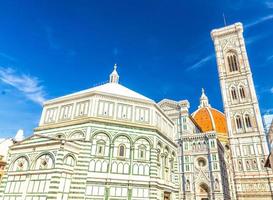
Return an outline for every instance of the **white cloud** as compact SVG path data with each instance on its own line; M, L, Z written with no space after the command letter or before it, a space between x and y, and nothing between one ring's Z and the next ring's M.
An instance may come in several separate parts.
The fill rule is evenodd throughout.
M4 83L14 87L15 88L19 91L21 92L30 100L41 105L45 100L45 92L43 88L43 86L41 86L39 82L40 82L38 78L23 74L18 74L14 69L10 68L2 68L4 67L0 68L0 80Z
M270 90L271 93L273 93L273 86Z
M197 62L192 65L186 68L188 69L185 70L195 70L201 67L206 63L211 60L214 56L214 54L210 55L209 55L203 58Z
M251 44L256 42L260 40L270 36L272 34L266 33L261 33L261 34L254 36L246 38L246 44L251 45Z
M273 7L273 1L266 1L265 4L267 8L272 9Z
M272 55L268 57L267 56L267 61L269 61L273 59L273 55Z
M7 59L11 61L16 61L16 59L14 57L2 52L0 52L0 57Z
M244 27L247 28L249 28L264 22L267 21L271 20L272 18L273 20L273 14L269 15L268 15L264 17L262 17L256 20L246 24L245 25Z

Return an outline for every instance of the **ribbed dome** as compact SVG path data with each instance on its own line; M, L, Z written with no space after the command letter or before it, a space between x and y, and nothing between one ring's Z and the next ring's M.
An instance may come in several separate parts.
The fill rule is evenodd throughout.
M202 94L200 100L200 105L199 107L192 115L193 118L202 130L204 132L212 131L216 131L216 132L219 137L221 141L227 141L228 134L227 131L226 119L224 114L216 109L212 108L208 102L208 99L204 92L204 90L202 90Z
M217 110L213 108L206 107L204 108L200 108L192 114L192 116L197 123L201 128L203 132L214 131L218 132L219 133L225 133L226 137L227 135L226 119L224 115L224 114Z

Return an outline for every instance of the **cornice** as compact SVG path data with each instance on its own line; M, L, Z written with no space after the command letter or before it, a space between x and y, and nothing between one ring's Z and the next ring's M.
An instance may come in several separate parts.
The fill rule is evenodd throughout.
M213 29L211 32L211 36L212 40L214 40L218 37L221 37L232 34L233 33L241 32L242 34L243 30L243 24L239 22L236 23L228 26L222 27L224 28Z
M66 96L60 97L50 100L46 101L44 104L44 106L50 106L58 103L62 103L68 101L77 100L82 98L91 97L92 97L96 95L100 95L109 97L117 99L122 99L129 100L135 102L139 102L149 104L154 104L156 103L152 100L150 101L142 99L134 98L132 98L115 94L111 94L102 92L94 91L90 91L82 94L76 94L72 96Z

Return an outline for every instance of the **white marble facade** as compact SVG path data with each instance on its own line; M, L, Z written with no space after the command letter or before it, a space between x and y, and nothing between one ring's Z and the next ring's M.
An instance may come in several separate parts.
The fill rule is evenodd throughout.
M172 199L179 199L179 182L177 160L177 145L174 141L174 124L158 106L155 102L119 84L116 69L114 69L107 84L77 93L45 102L39 126L35 130L33 136L13 146L10 150L9 164L0 189L0 198L6 200L32 200L55 199L61 200L70 199L131 199L138 200L167 198Z
M66 200L70 199L85 200L168 200L191 199L199 200L216 199L271 199L270 186L273 175L264 168L263 164L267 150L259 109L244 44L241 24L237 24L212 31L212 37L215 45L218 68L227 124L229 140L223 142L216 131L203 132L190 113L188 100L176 101L165 99L157 103L150 99L125 87L119 83L119 76L115 67L109 78L109 83L54 99L45 102L39 124L32 136L14 145L10 149L5 172L0 188L0 200ZM209 105L207 97L200 102L200 107Z
M214 43L218 68L222 96L226 118L229 138L229 143L231 151L231 160L234 171L234 181L237 199L272 199L273 177L272 172L264 167L265 161L268 154L268 147L265 135L259 107L246 50L245 43L243 36L243 24L237 23L223 28L212 30L211 35Z

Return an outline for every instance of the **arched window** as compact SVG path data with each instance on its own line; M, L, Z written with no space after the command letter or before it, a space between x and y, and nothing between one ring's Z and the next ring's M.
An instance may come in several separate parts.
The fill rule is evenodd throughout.
M241 117L240 116L236 116L236 125L237 129L242 129L242 124Z
M91 160L89 166L89 171L95 171L95 160Z
M251 128L252 127L250 117L247 113L245 116L245 123L247 128Z
M229 56L228 54L227 59L230 73L231 72L238 71L239 66L237 65L239 64L238 61L237 56L233 53L229 53Z
M64 162L65 164L73 167L75 164L75 159L70 155L69 155L65 158Z
M237 93L235 88L233 86L231 89L231 95L233 100L237 100Z
M190 188L190 181L188 179L186 182L186 190L188 190L189 192Z
M261 163L261 167L263 170L264 166L264 160L262 158Z
M215 190L218 190L219 188L219 181L216 177L215 182Z
M113 173L117 173L118 169L117 171L118 167L116 162L115 161L112 165L112 171Z
M250 170L250 165L249 161L246 161L246 166L247 170Z
M240 161L238 161L238 167L241 172L242 169L242 162Z
M37 159L35 167L36 170L41 169L49 169L54 167L54 162L51 156L52 155L47 154L43 154L45 155L42 155Z
M253 169L257 169L257 163L255 159L254 158L252 165L253 165Z
M119 147L118 154L119 157L125 157L125 145L121 144Z
M28 161L25 157L21 157L17 159L14 163L12 171L24 171L28 169L29 165Z
M150 169L149 165L145 165L145 170L144 168L145 174L145 175L149 175L150 173Z
M71 139L80 140L84 139L84 133L83 133L79 131L78 131L74 133L73 133L70 138Z
M241 99L245 99L246 95L245 97L245 92L243 87L240 87L239 90L240 95Z
M97 133L99 134L95 134L91 140L92 140L92 142L91 155L100 157L109 156L110 138L104 133Z
M201 144L202 143L198 142L198 149L201 149Z

